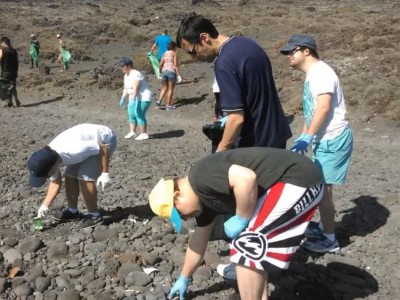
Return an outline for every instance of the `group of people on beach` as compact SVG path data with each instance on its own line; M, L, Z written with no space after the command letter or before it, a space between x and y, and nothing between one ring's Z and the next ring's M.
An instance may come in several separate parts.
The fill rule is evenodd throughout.
M215 76L218 87L218 109L215 117L225 117L223 134L214 153L197 161L185 176L170 179L162 178L149 193L149 205L155 214L169 220L177 232L182 231L182 219L195 218L197 227L189 243L180 276L171 288L170 297L178 294L180 299L184 298L189 286L191 276L201 264L214 227L222 225L230 246L231 264L224 269L223 276L237 279L241 299L267 299L268 272L274 269L287 269L294 254L301 244L307 250L319 253L336 252L341 248L335 235L334 216L333 185L345 183L352 152L353 139L351 128L347 120L343 90L338 77L330 66L320 60L315 39L308 35L292 35L280 52L287 57L290 66L306 74L303 93L304 124L292 146L286 150L288 140L293 136L280 103L272 72L271 63L266 53L256 41L247 37L221 35L211 21L200 15L193 14L186 17L179 26L175 45L169 40L167 50L160 57L160 40L167 40L166 36L157 39L151 51L158 47L163 86L167 91L177 79L179 68L175 67L175 75L171 70L177 55L167 53L178 47L198 61L214 63ZM65 164L65 185L68 207L53 218L60 221L82 219L82 227L101 225L102 217L98 210L96 184L104 189L111 181L109 173L109 161L117 143L116 134L104 125L80 124L69 129L59 135L47 146L33 153L28 162L30 186L41 187L49 178L50 182L47 195L38 212L38 216L43 216L61 189L62 180L59 167ZM133 68L133 61L125 56L119 62L125 77L120 105L128 107L130 131L125 138L148 139L145 115L151 100L151 93L141 73ZM77 209L77 199L81 191L88 211L84 216ZM321 218L319 222L310 222L318 207ZM311 147L312 159L304 155ZM166 92L162 90L158 105ZM141 131L136 137L136 125ZM167 108L172 104L167 100Z
M132 60L126 57L121 57L119 64L124 74L124 86L120 104L121 108L127 108L129 127L129 132L124 136L126 139L135 138L135 140L146 140L150 138L147 129L147 123L146 114L151 103L152 93L146 80L139 70L135 69ZM175 85L181 81L176 50L176 44L168 34L167 29L162 34L157 36L148 54L150 57L157 48L158 72L162 81L162 85L159 97L156 103L156 108L163 108L167 111L173 110L177 107L173 104L173 96ZM140 134L136 131L139 126ZM166 102L162 102L166 95ZM128 103L125 102L128 97Z
M1 100L6 100L4 107L14 107L13 100L14 97L16 107L20 107L21 103L18 97L17 88L17 80L19 69L19 56L17 50L12 47L10 38L3 36L0 40L0 52L1 74L0 80L1 82L0 90L1 94ZM30 36L29 57L31 69L35 68L39 68L40 52L40 43L36 34L32 33ZM71 57L70 53L66 47L61 34L57 34L58 45L59 53L57 61L61 66L60 72L68 70Z

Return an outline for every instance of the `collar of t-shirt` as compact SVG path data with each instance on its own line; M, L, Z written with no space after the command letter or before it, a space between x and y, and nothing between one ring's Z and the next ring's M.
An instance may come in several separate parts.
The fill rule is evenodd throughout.
M224 46L236 36L230 36L227 40L222 43L219 49L218 55L219 57L221 53Z

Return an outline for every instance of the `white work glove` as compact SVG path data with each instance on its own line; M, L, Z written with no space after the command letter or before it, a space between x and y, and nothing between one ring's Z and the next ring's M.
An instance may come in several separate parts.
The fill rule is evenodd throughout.
M177 78L177 83L181 83L182 81L182 79L180 75L178 75Z
M104 189L111 181L109 174L110 173L105 173L103 172L99 177L97 180L97 186L98 188L101 183L102 189L103 192L104 190Z
M46 212L47 212L49 208L47 207L43 204L39 207L38 212L37 218L38 216L38 218L42 218L44 217Z

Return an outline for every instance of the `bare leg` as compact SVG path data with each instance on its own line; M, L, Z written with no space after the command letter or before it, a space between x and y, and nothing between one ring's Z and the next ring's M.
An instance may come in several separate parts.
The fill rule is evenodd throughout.
M236 266L238 285L241 299L244 300L259 300L257 299L268 300L264 297L264 293L267 298L266 282L267 282L267 273L251 268L246 267L239 265Z
M96 186L94 181L87 181L79 180L79 182L83 197L85 201L88 212L89 213L94 213L98 212L97 201L97 191Z
M77 205L79 194L79 184L78 179L72 177L66 176L65 177L65 186L66 196L69 208L77 209Z
M61 68L60 72L64 71L64 69L62 57L61 53L60 53L58 58L57 61L59 64L60 62Z
M172 105L172 98L174 90L175 82L169 81L168 82L168 89L167 100L167 104L165 105L170 106Z
M165 96L166 93L168 89L168 83L169 82L165 81L163 82L162 83L162 90L161 88L160 96L158 101L160 101L161 102Z
M129 123L130 127L130 131L131 131L135 132L137 128L137 124L135 123Z
M139 126L140 132L143 133L147 133L147 125L143 126Z
M321 217L321 221L323 225L324 233L329 234L334 234L335 230L334 217L335 219L335 210L332 197L332 186L331 184L327 184L326 183L323 197L319 205L319 209Z
M268 280L266 279L263 293L262 300L268 300ZM267 279L267 274L265 276Z

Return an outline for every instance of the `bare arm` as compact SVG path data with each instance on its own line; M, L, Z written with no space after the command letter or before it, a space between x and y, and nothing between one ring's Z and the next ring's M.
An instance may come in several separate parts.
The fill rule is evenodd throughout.
M0 61L1 61L3 56L3 52L1 48L0 50Z
M320 128L321 126L326 120L328 116L330 110L332 95L329 93L325 94L322 94L317 96L317 105L310 125L307 129L306 133L312 136L314 136Z
M304 121L303 128L301 134L306 134L307 133L307 129L306 124Z
M127 95L127 91L124 85L122 96L120 97L125 98Z
M175 51L174 60L174 65L177 76L180 76L180 72L179 69L177 55Z
M162 69L164 65L164 55L163 55L160 62L159 67L159 73L161 74L162 73Z
M234 193L236 201L236 215L242 218L250 219L254 211L256 206L258 189L257 181L255 172L250 169L237 165L232 165L229 169L228 174L230 187L231 187Z
M150 50L150 52L153 52L157 46L156 44L153 44Z
M102 170L103 173L108 173L109 171L109 146L106 144L100 144L100 150L99 155L101 160Z
M201 263L203 259L204 254L206 250L207 246L214 224L214 222L204 227L197 227L190 241L189 246L186 252L184 264L183 265L181 274L187 278L189 278L195 271Z
M226 122L223 136L218 146L217 152L226 150L231 148L235 140L240 133L242 127L244 122L244 115L243 111L237 111L239 112L234 112L228 113L228 118Z
M51 207L50 206L60 191L62 186L62 180L60 179L58 180L50 181L48 189L47 194L44 200L43 205L47 207Z

